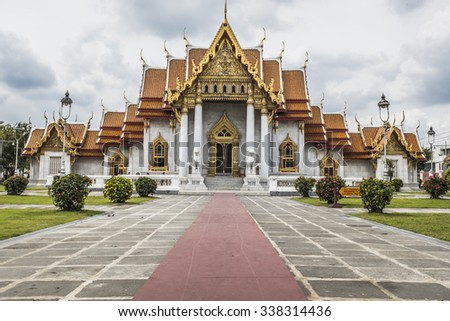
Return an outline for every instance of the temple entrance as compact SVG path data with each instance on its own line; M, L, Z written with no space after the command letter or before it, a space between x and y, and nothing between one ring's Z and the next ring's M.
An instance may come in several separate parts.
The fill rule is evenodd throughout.
M208 176L227 175L239 176L239 141L240 135L236 128L228 118L225 112L210 132L208 136L209 140L209 161Z
M230 143L217 143L216 146L216 175L231 174L232 172L232 144Z

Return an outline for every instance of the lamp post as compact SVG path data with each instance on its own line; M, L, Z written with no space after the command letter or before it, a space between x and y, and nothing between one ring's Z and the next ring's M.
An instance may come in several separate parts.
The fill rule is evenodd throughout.
M21 129L19 126L19 124L16 124L14 128L15 138L16 149L15 152L15 166L14 175L18 175L18 157L19 141L21 137L20 134Z
M433 146L435 139L435 131L434 131L432 126L430 126L430 130L427 132L428 136L428 141L430 145L431 154L431 158L430 160L431 164L430 169L431 173L434 173L433 154Z
M385 98L384 92L381 97L381 99L378 104L379 109L379 113L380 119L383 123L384 131L384 161L383 159L384 165L384 170L383 177L384 177L387 170L387 153L386 149L387 141L386 135L387 131L387 126L389 119L389 109L390 103Z
M65 97L61 99L61 103L59 113L60 117L63 121L63 150L61 162L61 166L60 175L64 176L66 172L65 169L65 156L66 131L67 119L70 117L72 100L69 96L69 92L67 91L66 90ZM67 109L67 111L66 112L63 110Z

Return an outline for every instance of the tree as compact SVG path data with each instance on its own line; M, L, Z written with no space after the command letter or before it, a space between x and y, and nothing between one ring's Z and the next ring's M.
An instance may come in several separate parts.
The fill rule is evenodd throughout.
M428 148L422 147L424 153L427 160L419 162L417 166L417 169L419 172L425 169L425 164L431 160L431 156L432 152L431 153L431 148L427 147Z
M2 165L5 173L8 177L14 175L16 156L16 144L18 139L18 170L24 171L24 170L29 168L29 159L24 157L20 157L20 154L27 141L31 128L31 123L20 122L13 125L0 121L0 165Z

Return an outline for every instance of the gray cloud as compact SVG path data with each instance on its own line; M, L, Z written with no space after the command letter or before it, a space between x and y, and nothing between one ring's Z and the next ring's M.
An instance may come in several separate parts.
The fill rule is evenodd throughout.
M23 40L13 35L0 32L0 70L3 70L0 74L0 81L12 88L23 90L48 87L54 85L55 81L55 76L53 70L38 60L33 54L31 50Z
M403 14L411 12L421 7L425 4L425 0L397 0L391 1L393 0L387 0L386 2L391 9L396 13L399 14Z

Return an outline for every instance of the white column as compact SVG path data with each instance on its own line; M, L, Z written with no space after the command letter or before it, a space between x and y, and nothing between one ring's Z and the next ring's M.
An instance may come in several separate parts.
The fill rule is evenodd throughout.
M149 155L150 135L150 120L148 119L144 119L144 130L143 149L144 156L143 158L143 162L144 162L142 170L145 172L148 172L150 167L148 166L150 165L149 160Z
M306 175L305 156L305 126L304 121L299 121L298 138L298 147L297 151L298 153L298 166L299 174L302 175Z
M175 160L175 147L176 149L175 138L176 126L177 122L176 118L171 118L169 121L170 133L169 137L170 137L168 153L168 162L169 170L170 172L174 172L176 171Z
M269 156L269 147L270 141L268 127L269 126L268 121L268 116L267 103L265 99L263 99L263 105L261 111L261 134L260 157L260 161L261 165L260 172L260 176L263 177L268 178L269 174L269 166L268 162Z
M254 143L255 139L254 129L255 125L254 108L254 101L253 90L251 86L249 87L248 94L247 106L246 125L246 154L247 158L256 156L255 153ZM250 175L250 167L248 162L246 168L246 175ZM252 166L254 166L256 162L253 162Z
M199 171L201 175L201 171L203 163L203 142L202 137L203 131L202 108L201 85L199 85L197 91L196 103L195 107L194 116L194 146L193 159L194 157L198 156L200 161L199 165ZM194 158L193 163L195 162Z
M188 109L185 102L181 111L181 126L180 130L179 149L179 178L186 178L188 173L188 116Z

